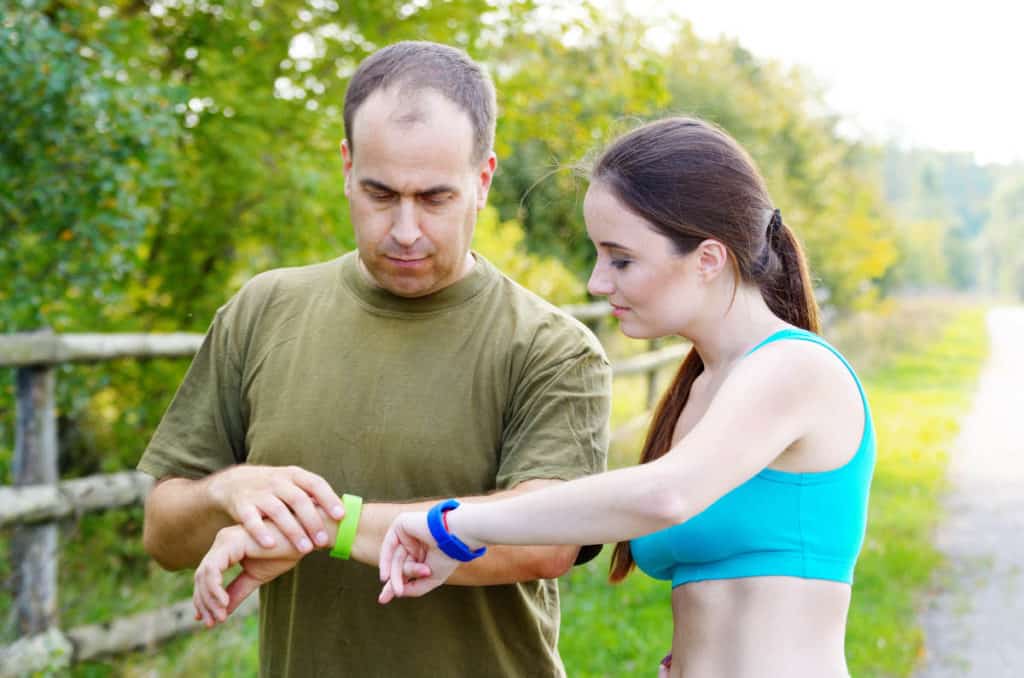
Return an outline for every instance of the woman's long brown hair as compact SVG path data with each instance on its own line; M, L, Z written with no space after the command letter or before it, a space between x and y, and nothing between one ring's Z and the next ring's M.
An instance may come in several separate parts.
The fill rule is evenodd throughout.
M816 333L819 329L818 311L803 250L794 234L775 211L762 178L748 154L722 130L700 119L677 117L646 124L617 139L602 153L591 174L592 181L610 189L625 207L645 219L658 232L670 239L679 255L689 254L705 239L716 239L727 247L735 271L742 282L757 285L771 311L790 324ZM643 447L640 464L662 457L671 448L675 428L695 381L705 368L696 350L690 350L659 403ZM633 568L634 562L628 542L619 542L614 549L609 577L612 582L621 581Z

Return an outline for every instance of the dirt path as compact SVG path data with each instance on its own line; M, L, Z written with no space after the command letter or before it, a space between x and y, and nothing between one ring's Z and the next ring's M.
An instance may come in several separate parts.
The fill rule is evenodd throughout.
M914 678L995 678L1024 677L1024 484L1024 307L996 309L987 316L993 351L983 372L971 413L966 418L949 466L951 489L946 501L947 516L937 535L937 545L948 558L948 566L938 574L934 590L926 604L921 620L925 633L926 655Z

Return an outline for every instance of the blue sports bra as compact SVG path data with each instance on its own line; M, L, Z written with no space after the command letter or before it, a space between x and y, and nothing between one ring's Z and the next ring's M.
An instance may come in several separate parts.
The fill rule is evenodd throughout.
M864 409L865 423L860 445L851 459L841 467L823 472L793 473L766 468L716 501L704 511L685 522L630 541L632 554L639 568L652 577L672 581L672 587L695 581L763 576L790 576L852 583L854 567L864 539L870 484L875 462L876 440L869 407L863 388L848 361L820 337L804 330L786 329L773 334L751 350L749 354L770 343L788 339L809 341L827 348L843 362L857 383Z

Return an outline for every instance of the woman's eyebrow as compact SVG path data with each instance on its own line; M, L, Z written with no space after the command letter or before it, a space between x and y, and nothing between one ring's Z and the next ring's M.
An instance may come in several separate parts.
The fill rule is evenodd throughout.
M631 252L630 248L616 242L612 241L602 241L598 243L601 246L610 249L615 249L620 250L626 252Z

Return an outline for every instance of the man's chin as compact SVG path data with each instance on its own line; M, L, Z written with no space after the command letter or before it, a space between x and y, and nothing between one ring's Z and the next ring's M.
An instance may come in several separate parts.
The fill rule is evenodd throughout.
M368 266L361 259L360 268L368 282L397 296L413 298L428 294L436 284L436 277L431 270L424 270L424 266L398 266L392 265L392 259L384 257L382 262L374 262L378 265Z
M412 299L423 297L428 295L435 291L434 289L428 287L426 288L419 287L415 288L407 288L385 287L387 291L396 296Z
M394 295L407 298L415 298L425 296L435 291L437 286L434 276L383 275L377 278L378 284L384 289Z

